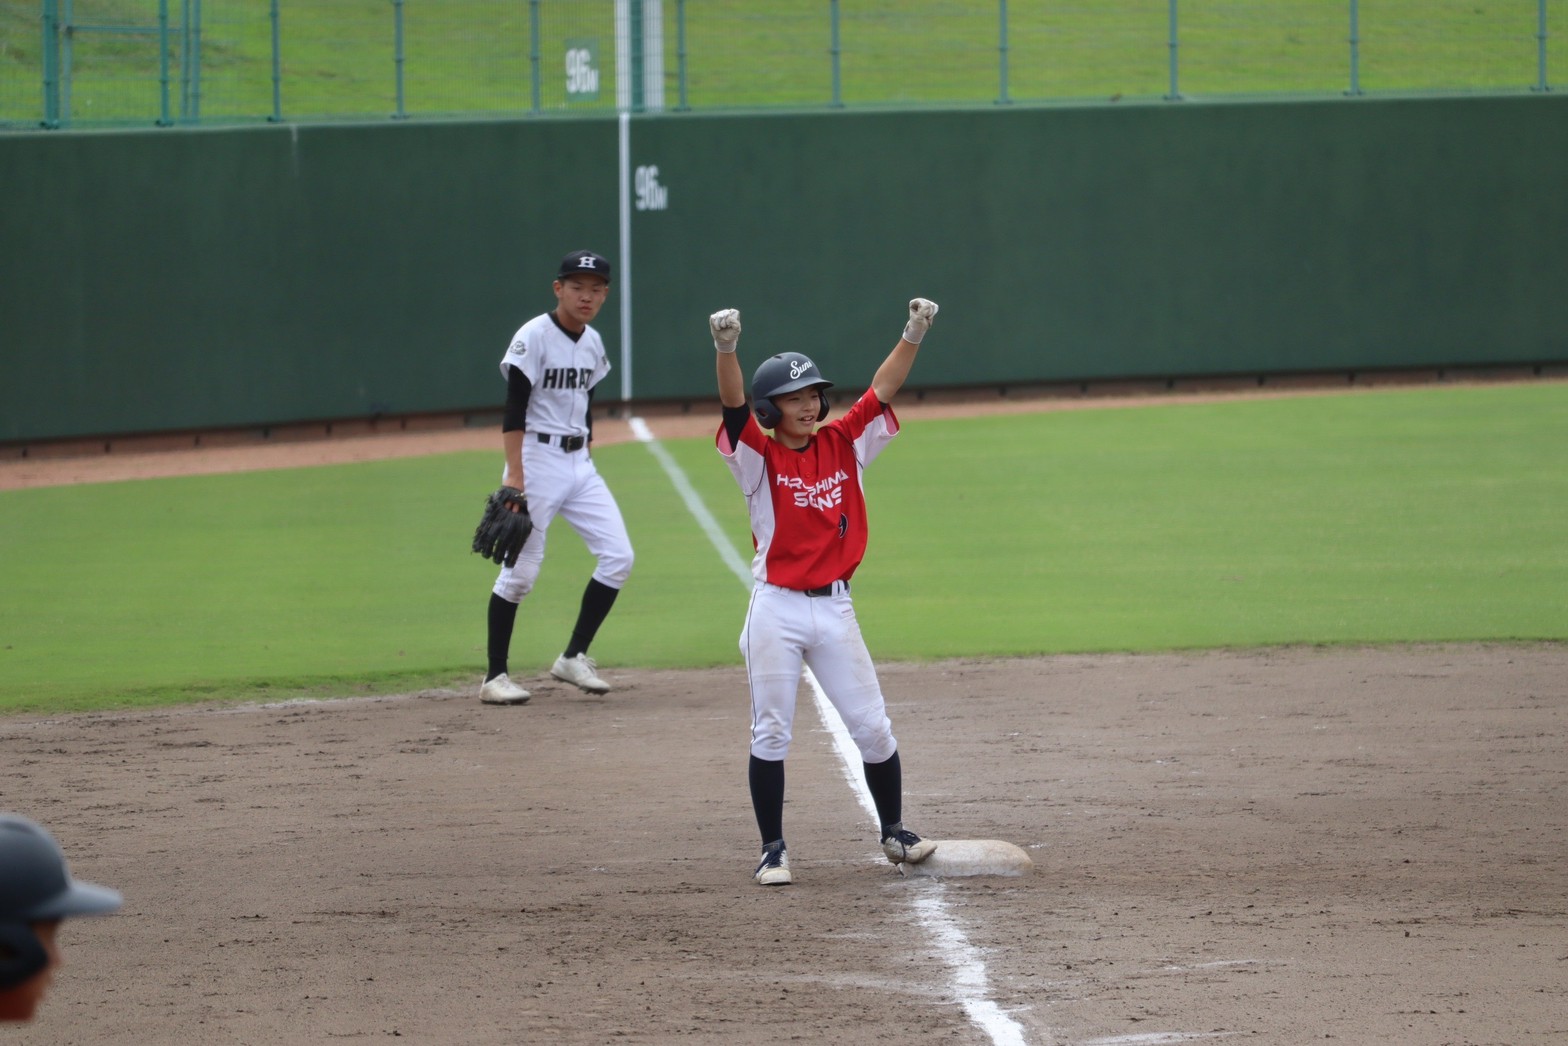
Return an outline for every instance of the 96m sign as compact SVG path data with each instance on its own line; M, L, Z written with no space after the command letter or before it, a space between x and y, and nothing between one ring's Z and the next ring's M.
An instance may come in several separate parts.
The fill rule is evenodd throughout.
M638 166L634 172L635 208L640 211L664 210L668 208L669 198L668 188L659 182L659 170L657 166Z
M572 40L567 42L565 57L566 93L568 101L593 101L598 99L601 78L597 60L597 40Z

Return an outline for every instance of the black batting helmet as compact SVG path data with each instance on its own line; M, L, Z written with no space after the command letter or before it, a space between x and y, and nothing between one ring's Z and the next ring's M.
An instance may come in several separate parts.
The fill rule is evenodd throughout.
M829 412L829 402L824 390L833 387L833 383L823 378L817 366L809 357L799 353L786 353L773 356L763 362L754 373L751 391L754 411L760 424L767 429L775 429L782 419L781 411L771 402L772 397L811 387L817 387L820 399L818 421L822 420Z

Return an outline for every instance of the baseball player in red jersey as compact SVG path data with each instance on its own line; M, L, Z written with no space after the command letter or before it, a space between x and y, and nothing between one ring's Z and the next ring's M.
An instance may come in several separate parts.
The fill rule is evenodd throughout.
M502 429L505 461L502 484L523 490L534 528L513 566L503 566L494 584L488 607L488 669L479 694L484 703L507 705L527 703L531 694L508 677L508 655L519 603L531 591L542 566L548 527L560 515L582 538L596 560L569 643L551 668L552 676L599 695L610 690L586 652L630 574L635 556L618 505L595 467L590 452L592 391L611 369L602 340L591 325L609 293L611 266L605 258L585 249L564 256L553 284L557 307L528 321L517 331L499 365L508 388Z
M861 753L867 786L877 811L883 852L891 863L919 863L937 847L903 826L901 763L875 670L860 631L850 593L850 580L863 558L869 536L861 473L900 431L891 403L908 376L920 344L939 307L919 297L910 302L904 334L877 371L869 388L843 416L818 428L828 413L827 382L813 361L802 353L784 353L765 360L753 375L750 410L736 348L741 328L739 311L726 308L710 317L723 419L715 443L746 497L756 552L752 564L754 587L740 640L752 698L749 786L763 850L753 878L762 885L784 885L793 882L782 826L785 772L802 664L810 668Z

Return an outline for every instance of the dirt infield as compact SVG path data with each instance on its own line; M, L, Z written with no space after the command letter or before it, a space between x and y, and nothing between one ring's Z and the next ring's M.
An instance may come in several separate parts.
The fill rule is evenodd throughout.
M1036 873L1024 879L903 879L883 859L807 697L791 765L786 823L798 884L777 890L751 884L755 836L745 786L746 702L740 670L610 673L615 692L595 699L538 679L529 707L483 707L468 693L437 692L347 701L0 720L0 794L57 831L79 876L123 890L124 913L66 926L67 967L37 1024L4 1034L11 1043L302 1043L386 1040L470 1044L730 1041L1146 1044L1234 1038L1266 1043L1542 1044L1568 1038L1568 767L1563 756L1568 649L1487 646L1100 657L886 666L883 674L906 763L909 821L930 836L1011 839L1032 853ZM976 998L1006 1015L1000 1031L971 1018ZM947 923L962 936L967 962L939 939Z
M908 821L933 838L1004 838L1028 849L1036 868L1029 878L902 878L885 860L806 691L790 766L786 828L797 885L765 890L750 882L757 844L746 787L747 704L742 670L606 672L615 691L591 698L536 674L530 706L498 709L445 690L323 703L191 707L153 712L0 717L0 804L50 825L80 876L124 891L122 914L68 923L61 935L68 963L35 1025L0 1030L16 1046L401 1041L443 1044L736 1042L1009 1043L1130 1046L1232 1039L1260 1043L1524 1044L1568 1041L1568 645L1484 645L978 660L881 667L906 769ZM0 489L495 447L494 430L455 430L168 452L0 461ZM711 416L650 418L657 436L707 435ZM928 403L899 409L907 417L973 411ZM596 422L601 441L630 438L624 421Z

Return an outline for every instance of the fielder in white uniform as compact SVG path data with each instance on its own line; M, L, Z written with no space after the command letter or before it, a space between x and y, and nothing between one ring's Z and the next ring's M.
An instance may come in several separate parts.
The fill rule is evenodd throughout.
M919 863L937 847L902 825L901 762L875 669L862 637L850 593L850 580L864 555L869 535L861 473L898 433L900 426L890 404L905 381L938 306L924 299L913 299L903 335L874 375L870 389L841 417L818 428L829 409L825 380L814 362L802 353L781 353L761 363L752 379L750 411L736 348L741 329L739 311L727 308L710 316L723 418L715 443L746 498L756 552L752 564L754 587L740 642L752 697L749 787L763 850L753 878L764 886L793 882L782 826L786 760L803 664L809 667L860 751L868 790L877 810L883 854L893 863Z
M597 561L568 644L551 669L552 676L599 695L610 690L587 651L630 574L635 557L620 510L590 457L592 392L611 369L602 340L590 324L607 299L611 273L609 261L590 251L573 251L563 259L553 286L557 307L525 323L514 336L499 366L508 388L503 426L505 465L502 483L523 490L534 529L513 566L502 568L494 584L488 608L488 668L479 696L490 704L523 704L531 694L508 677L508 656L519 603L531 591L540 572L550 524L559 515L577 532Z

